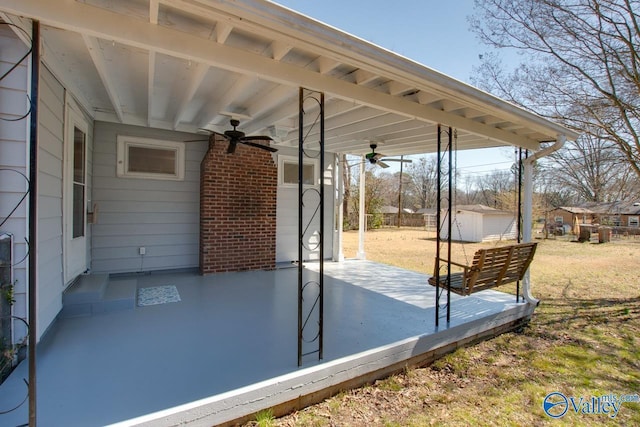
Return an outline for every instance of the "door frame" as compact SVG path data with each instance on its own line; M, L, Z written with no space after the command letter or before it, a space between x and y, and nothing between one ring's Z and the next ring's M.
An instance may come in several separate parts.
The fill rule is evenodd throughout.
M68 98L65 107L65 123L63 149L63 207L62 211L63 229L63 274L65 286L69 285L77 276L88 270L89 266L88 252L87 219L88 185L88 147L90 138L88 121L77 104ZM84 175L83 180L84 187L82 217L83 225L82 236L73 238L74 197L74 135L75 129L79 129L84 135Z

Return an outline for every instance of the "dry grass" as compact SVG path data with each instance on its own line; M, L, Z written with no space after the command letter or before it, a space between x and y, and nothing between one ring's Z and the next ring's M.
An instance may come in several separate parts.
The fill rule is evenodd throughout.
M640 425L640 403L624 403L615 420L603 415L576 414L570 411L560 420L552 420L542 411L542 402L547 393L558 390L568 396L588 398L611 393L618 395L640 393L640 239L600 244L582 244L556 240L541 241L531 270L534 293L542 302L529 325L520 331L505 334L472 347L458 350L426 368L412 369L367 387L346 392L319 404L275 421L278 426L379 426L472 425L496 426L509 425L598 425L606 422L618 425ZM384 229L367 233L365 249L368 259L426 273L432 271L435 248L433 237L418 229ZM477 248L494 244L454 244L452 260L470 259ZM345 233L345 256L353 256L357 247L357 233ZM508 286L504 290L514 292Z

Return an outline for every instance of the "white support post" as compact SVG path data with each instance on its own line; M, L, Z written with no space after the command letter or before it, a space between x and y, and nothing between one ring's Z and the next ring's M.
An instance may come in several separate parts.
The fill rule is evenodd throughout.
M334 166L334 207L335 205L334 216L336 223L334 227L333 254L333 261L340 262L344 261L343 244L343 225L344 219L343 215L344 193L343 168L348 166L342 164L342 154L338 153L335 157Z
M360 166L359 200L359 245L358 252L356 258L361 260L365 260L366 256L364 247L365 231L366 223L365 200L365 156L362 156Z
M553 145L535 153L531 156L524 160L524 199L523 222L523 241L527 243L532 241L532 226L533 222L532 217L533 191L533 165L536 160L540 158L548 155L560 149L566 141L566 135L559 135L557 140ZM531 292L530 274L529 269L524 276L523 285L523 295L528 303L538 305L540 301L534 297Z
M533 191L533 161L524 161L524 204L522 224L523 230L523 242L527 243L532 241L532 213ZM530 273L528 269L523 279L523 295L526 301L537 306L539 304L539 300L534 297L531 292Z

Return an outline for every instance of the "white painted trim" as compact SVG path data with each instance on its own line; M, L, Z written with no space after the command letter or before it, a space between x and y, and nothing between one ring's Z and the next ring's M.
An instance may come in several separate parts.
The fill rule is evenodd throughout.
M284 164L286 163L298 165L298 158L294 156L278 155L278 185L282 187L289 188L298 188L298 182L292 183L284 183ZM320 173L319 169L320 167L318 159L311 159L305 158L303 161L304 165L312 165L314 169L313 173L314 177L313 176L314 185L305 184L304 187L317 187L320 183Z
M65 103L63 157L63 209L62 213L63 231L63 258L64 262L63 271L64 282L67 286L73 279L88 269L87 248L88 243L87 230L86 206L88 199L88 164L89 126L78 105L65 91ZM73 177L74 131L75 127L79 129L85 134L84 177L84 193L85 209L83 209L83 235L73 239Z
M181 142L144 138L121 135L117 135L116 172L116 176L120 178L152 179L161 180L173 180L180 181L184 180L185 166L185 144ZM175 161L175 174L150 173L130 172L128 169L128 148L133 146L152 149L175 150L176 154Z

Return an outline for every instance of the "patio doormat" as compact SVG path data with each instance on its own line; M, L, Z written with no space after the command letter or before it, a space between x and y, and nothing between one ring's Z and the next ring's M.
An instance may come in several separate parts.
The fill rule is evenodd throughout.
M177 302L181 301L177 288L173 285L142 288L138 289L137 302L138 307L146 306Z

